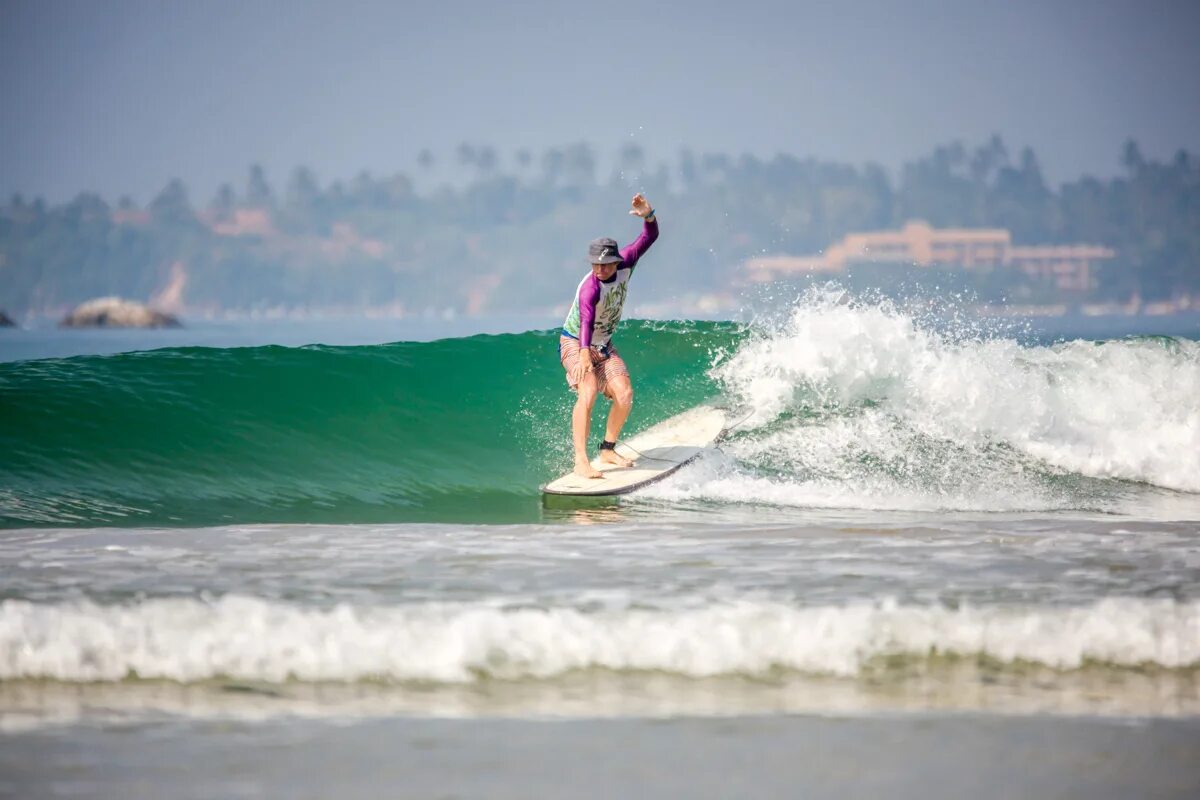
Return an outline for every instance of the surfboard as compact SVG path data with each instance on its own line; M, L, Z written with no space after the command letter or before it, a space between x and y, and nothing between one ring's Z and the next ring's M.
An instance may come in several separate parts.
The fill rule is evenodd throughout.
M542 487L543 494L589 497L618 495L631 492L669 476L713 444L725 429L727 416L724 410L711 406L701 405L670 418L638 434L626 442L618 442L616 452L636 462L630 467L620 467L593 459L592 464L604 477L596 479L583 478L570 472Z

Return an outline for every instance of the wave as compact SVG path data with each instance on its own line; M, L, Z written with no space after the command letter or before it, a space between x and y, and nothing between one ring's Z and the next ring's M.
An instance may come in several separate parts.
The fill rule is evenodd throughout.
M541 519L537 487L570 465L568 422L571 403L556 355L557 332L541 332L359 347L180 348L128 354L0 364L0 526L216 525L233 523L529 522ZM719 454L640 495L647 500L881 509L1049 510L1124 511L1155 494L1200 493L1200 342L1152 338L1030 346L959 323L937 324L889 302L845 302L840 292L812 291L780 318L755 323L631 322L616 340L635 376L636 398L628 434L717 396L737 410L737 426ZM1199 512L1185 497L1181 513L1188 518Z
M261 522L535 521L538 485L569 466L569 412L573 398L567 390L557 356L557 332L543 332L353 347L182 348L123 354L0 364L0 450L0 525L198 525ZM639 382L634 426L645 426L697 404L716 391L706 372L714 350L730 346L738 335L736 326L720 323L626 324L617 343Z
M1200 665L1200 603L1159 599L1107 599L1082 607L968 607L914 606L885 602L806 607L753 598L663 608L632 607L591 610L510 606L500 601L318 609L230 594L216 599L152 599L126 605L99 605L89 601L49 604L7 599L0 607L0 680L33 679L80 682L164 679L187 683L223 678L265 682L420 682L463 684L486 680L545 679L581 670L652 671L693 678L736 675L762 678L780 671L853 677L899 660L908 664L946 657L981 659L1008 665L1032 664L1067 672L1093 663L1119 669L1193 669Z
M1111 499L1123 491L1111 481L1133 482L1183 492L1200 491L1200 342L1166 338L1146 338L1099 342L1074 341L1045 346L1024 346L1014 339L982 334L966 325L937 327L890 303L847 303L841 292L813 291L777 323L759 326L711 372L730 399L747 410L734 439L721 448L729 459L711 461L688 478L654 491L659 498L883 508L946 508L980 510L1087 508L1110 511Z

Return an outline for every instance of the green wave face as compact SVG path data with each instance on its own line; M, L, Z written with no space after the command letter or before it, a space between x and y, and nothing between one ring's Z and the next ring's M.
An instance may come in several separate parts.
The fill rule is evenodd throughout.
M0 364L0 525L202 525L269 522L533 521L540 517L539 485L570 467L569 414L573 401L557 358L557 331L359 347L183 348L109 356ZM703 401L717 391L706 373L716 353L733 347L742 334L729 323L632 323L623 326L618 345L634 376L635 406L627 434ZM608 403L600 401L593 420L593 439L598 439Z

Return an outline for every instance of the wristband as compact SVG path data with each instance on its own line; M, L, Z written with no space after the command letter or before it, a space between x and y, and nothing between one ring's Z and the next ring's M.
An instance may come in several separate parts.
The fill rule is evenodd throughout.
M652 208L649 214L646 215L643 219L646 221L648 221L655 217L656 211Z

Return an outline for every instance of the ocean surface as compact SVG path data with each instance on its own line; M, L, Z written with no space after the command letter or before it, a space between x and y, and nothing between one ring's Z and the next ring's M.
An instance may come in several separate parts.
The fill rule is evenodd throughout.
M174 796L372 796L379 787L344 776L379 764L414 796L812 795L921 797L988 796L1191 797L1200 783L1200 346L1197 338L1119 331L1084 338L817 291L747 321L633 321L615 339L635 378L635 404L628 435L703 402L727 407L732 428L719 447L666 481L615 502L543 503L538 487L570 467L567 421L572 403L557 360L557 332L497 321L496 333L438 338L434 328L388 343L386 328L207 330L79 340L56 331L0 333L0 796L157 796L175 786ZM588 764L557 778L550 766L587 757Z

